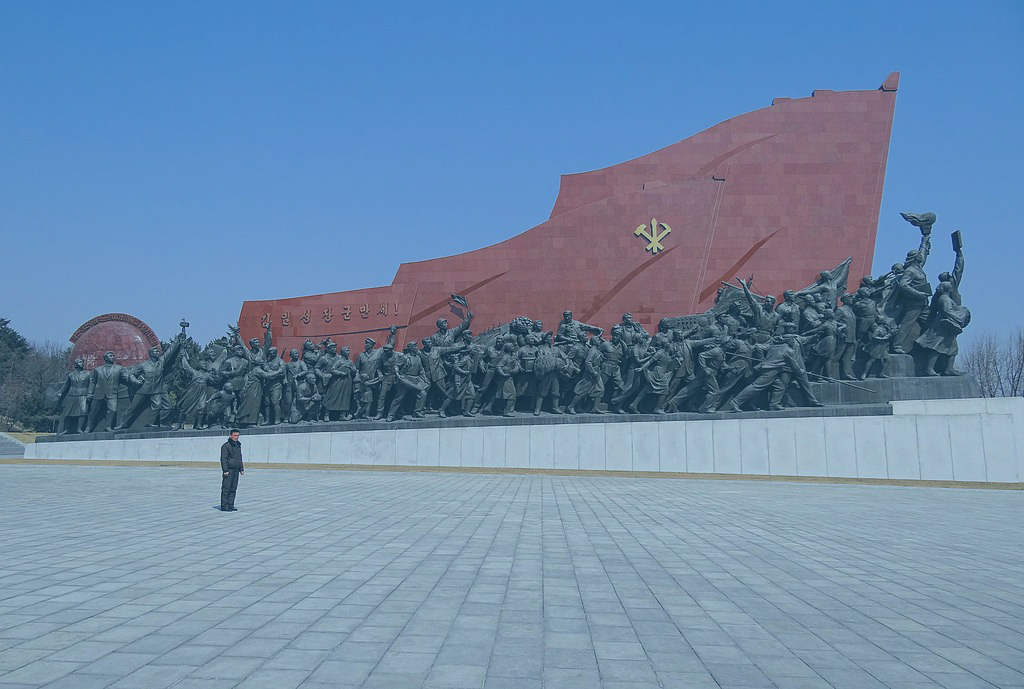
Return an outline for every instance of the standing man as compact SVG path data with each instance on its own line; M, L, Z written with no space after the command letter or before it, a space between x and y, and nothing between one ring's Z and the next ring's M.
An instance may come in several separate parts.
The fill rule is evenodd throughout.
M285 364L285 380L283 389L282 408L282 416L293 424L297 421L291 421L293 409L293 403L296 398L296 390L301 380L303 380L309 370L307 363L300 359L299 350L294 348L289 351L290 361Z
M556 335L554 339L554 345L560 347L569 347L574 346L581 341L581 336L585 333L603 334L603 329L574 320L572 311L567 310L563 312L563 319L559 324Z
M620 329L622 339L627 347L632 345L633 341L639 338L649 339L652 336L639 324L634 321L632 313L628 312L623 314L621 323L617 325Z
M286 375L286 364L278 354L278 349L272 346L267 349L267 361L253 370L253 374L262 381L263 389L263 411L264 425L272 425L282 423L286 420L289 412L284 410L282 406L283 393Z
M903 218L920 229L922 242L917 250L908 252L904 265L904 269L897 282L895 298L898 309L897 320L899 330L893 340L891 348L892 353L900 354L909 353L921 331L919 319L928 307L932 289L924 269L925 264L930 253L930 234L936 218L933 213L914 214L910 213L900 213Z
M353 394L357 400L362 399L368 390L372 395L377 392L384 379L376 374L383 354L383 349L375 348L375 339L367 337L364 341L364 351L358 355L355 364L356 372L353 378ZM398 325L390 325L389 334L385 345L390 345L393 351ZM384 402L377 393L377 408L381 409ZM367 406L367 414L371 407ZM374 381L372 384L367 381Z
M237 511L234 504L239 475L244 473L241 445L239 440L240 434L239 430L233 428L229 434L229 439L221 446L221 456L222 482L220 511Z
M171 368L180 351L185 335L178 335L162 355L158 347L149 348L149 358L144 362L135 365L130 372L142 380L141 387L136 391L124 418L115 430L125 430L132 426L147 409L151 412L152 422L147 427L152 428L159 428L163 408L165 379L169 380L172 373Z
M423 418L423 409L429 384L427 380L421 356L420 358L416 340L407 342L403 355L396 361L395 394L385 421L391 422L402 417L402 408L407 397L415 400L414 405L413 418Z
M96 368L91 372L88 397L91 401L88 425L88 432L105 431L111 431L116 422L119 391L121 385L130 382L131 378L126 368L115 363L115 355L113 351L106 351L103 357L104 364Z
M844 294L840 297L841 305L835 312L835 321L840 327L840 333L836 356L839 363L839 376L844 380L854 380L853 370L857 352L858 324L856 309L857 297L852 294Z
M451 346L459 340L464 332L469 329L473 315L472 311L468 311L460 325L450 330L447 319L441 318L436 321L437 332L430 337L432 346L435 347L446 347ZM393 340L393 334L389 341Z

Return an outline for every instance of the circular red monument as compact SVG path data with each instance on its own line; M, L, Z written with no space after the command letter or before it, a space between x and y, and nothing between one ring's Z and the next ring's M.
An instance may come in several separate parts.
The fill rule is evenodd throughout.
M159 339L151 328L141 320L131 315L119 313L108 313L93 318L82 324L69 339L73 344L71 362L80 357L84 359L86 371L102 364L104 352L114 351L116 363L126 366L131 366L147 359L149 349L154 346L160 349Z

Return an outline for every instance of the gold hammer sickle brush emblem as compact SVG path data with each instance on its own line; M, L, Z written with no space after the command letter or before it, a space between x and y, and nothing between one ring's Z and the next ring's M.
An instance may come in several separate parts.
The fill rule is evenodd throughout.
M647 225L641 225L636 228L634 232L635 236L645 238L648 242L645 250L655 254L665 249L661 242L672 230L667 224L658 222L656 218L652 218L650 225L651 232L647 231ZM659 227L664 229L659 232Z

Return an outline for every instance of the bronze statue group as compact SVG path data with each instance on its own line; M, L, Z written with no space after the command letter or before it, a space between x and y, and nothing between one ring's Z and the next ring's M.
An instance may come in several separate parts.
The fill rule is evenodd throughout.
M441 318L433 335L395 349L398 327L392 326L382 347L370 337L354 360L349 349L327 339L318 344L308 340L282 360L267 325L264 337L243 344L234 328L228 345L214 357L191 362L181 352L183 333L162 354L154 347L147 361L130 368L117 365L109 352L103 365L88 373L80 359L66 380L58 402L64 433L130 429L145 418L148 427L237 427L338 421L420 419L426 416L608 413L650 413L735 411L821 405L810 383L887 377L890 355L912 354L918 376L956 375L957 336L971 320L958 291L965 266L959 232L953 233L954 269L940 274L934 291L923 268L931 252L932 213L902 215L921 230L920 246L881 278L864 277L855 292L847 293L849 259L800 291L786 291L781 302L753 293L753 278L721 287L714 308L698 316L662 319L653 335L627 313L609 330L575 320L568 310L556 328L546 331L542 322L523 317L476 336L469 330L473 316L467 305L464 320L453 329ZM173 401L165 389L177 361L190 383Z

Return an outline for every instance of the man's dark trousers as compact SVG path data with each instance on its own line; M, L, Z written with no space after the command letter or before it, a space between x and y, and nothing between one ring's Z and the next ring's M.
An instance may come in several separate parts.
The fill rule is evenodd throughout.
M235 497L239 478L239 470L230 469L222 477L221 503L220 508L224 511L231 510L234 506Z

